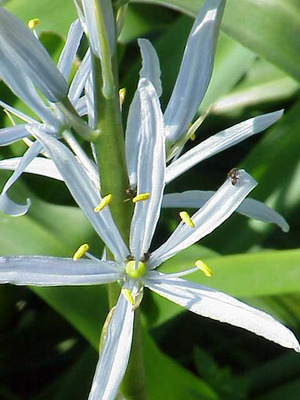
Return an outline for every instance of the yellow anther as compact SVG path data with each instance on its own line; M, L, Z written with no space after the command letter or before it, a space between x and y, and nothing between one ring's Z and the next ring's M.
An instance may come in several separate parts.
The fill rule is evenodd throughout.
M146 266L144 262L139 261L136 269L136 262L135 260L132 260L128 261L125 267L125 271L129 277L133 279L137 279L141 277L145 274L146 270Z
M122 106L125 100L126 92L126 88L121 88L119 91L119 97L120 103Z
M83 246L82 244L74 254L73 256L73 260L76 261L83 257L85 254L89 249L89 245L87 244L83 244Z
M112 195L110 194L106 195L108 196L103 197L98 206L94 208L94 212L98 212L100 211L111 202L112 199Z
M195 133L192 133L191 137L190 135L190 140L193 141L197 138L196 137Z
M128 302L132 304L133 306L135 302L131 292L129 289L123 288L122 291L121 291L124 296Z
M181 211L179 214L180 217L183 222L192 228L196 227L195 226L194 223L189 215L186 211Z
M140 201L144 201L150 198L150 193L142 193L140 194L139 194L132 199L133 203L136 203Z
M212 270L208 267L206 263L205 263L201 260L196 260L195 262L195 266L201 270L207 277L211 277L213 275Z
M30 20L29 20L27 24L29 28L30 29L34 29L40 22L41 21L37 18L35 18Z

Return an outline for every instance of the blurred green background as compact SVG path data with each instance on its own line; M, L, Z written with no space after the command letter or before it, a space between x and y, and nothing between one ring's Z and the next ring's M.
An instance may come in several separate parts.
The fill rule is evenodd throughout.
M168 262L163 268L168 271L191 266L196 258L203 258L215 273L211 279L199 275L189 278L224 291L269 312L291 328L300 339L300 252L299 248L300 148L300 4L298 0L228 0L220 34L212 80L206 96L199 110L199 114L214 102L214 108L198 131L193 146L216 132L250 117L284 108L284 116L274 127L200 164L168 186L166 192L200 189L214 190L223 182L229 169L237 166L245 168L260 183L251 196L272 206L286 218L291 228L289 233L284 233L278 228L235 215L208 237ZM146 291L142 307L143 315L145 360L149 399L218 399L297 400L300 392L300 356L245 331L185 312L174 304ZM0 289L0 399L87 399L96 362L99 337L108 310L105 287L32 289L3 285ZM0 214L0 251L2 255L21 254L35 254L71 256L81 243L88 242L94 255L101 255L102 246L83 215L76 207L63 183L36 176L24 175L9 195L23 203L28 196L33 200L28 215L16 218ZM123 112L125 122L129 105L136 87L141 61L136 39L141 36L150 39L157 50L161 62L163 88L162 105L166 106L177 75L185 43L193 21L203 2L199 0L143 0L130 2L124 27L119 40L120 87L126 87L127 91ZM72 0L7 0L4 5L24 22L37 17L41 22L37 29L41 40L56 61L65 41L69 24L77 17ZM152 244L154 248L164 240L178 223L178 210L163 210L158 230ZM27 108L0 82L1 99L22 110ZM25 151L25 144L17 143L1 150L1 158L19 156ZM1 127L11 125L7 115L0 113ZM1 188L9 176L9 172L0 171Z

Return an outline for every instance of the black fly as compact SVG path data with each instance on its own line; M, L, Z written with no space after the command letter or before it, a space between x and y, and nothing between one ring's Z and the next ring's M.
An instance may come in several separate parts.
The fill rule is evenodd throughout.
M232 185L236 185L237 182L239 177L239 171L235 168L234 168L230 170L228 174L228 178L232 179L231 180Z

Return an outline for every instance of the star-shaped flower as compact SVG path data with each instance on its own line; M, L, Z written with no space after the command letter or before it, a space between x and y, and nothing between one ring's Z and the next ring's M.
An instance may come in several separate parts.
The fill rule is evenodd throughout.
M183 275L195 272L199 266L205 268L204 263L198 262L197 267L175 274L163 274L156 269L165 261L210 233L227 219L257 184L245 171L239 170L235 181L230 176L204 206L188 219L193 223L181 222L166 242L150 254L149 249L159 217L165 184L165 144L163 118L155 89L149 81L142 79L138 89L141 113L141 138L137 163L137 195L134 199L135 207L130 229L130 242L128 250L111 216L108 202L114 200L109 197L101 198L100 194L84 169L70 150L53 136L41 134L39 130L32 132L41 142L52 159L74 198L114 256L115 261L98 260L92 257L75 261L66 258L21 256L0 258L0 282L21 285L55 286L64 285L94 285L118 281L121 286L121 293L108 326L89 398L90 400L107 399L114 400L126 369L130 351L133 331L134 311L141 301L143 288L146 287L164 297L198 314L244 328L286 347L300 351L299 344L292 332L269 315L216 290L181 279Z

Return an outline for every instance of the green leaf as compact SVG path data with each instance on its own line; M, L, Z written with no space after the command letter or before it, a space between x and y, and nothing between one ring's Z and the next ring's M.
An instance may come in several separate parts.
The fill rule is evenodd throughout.
M75 364L64 373L53 381L45 390L32 398L32 400L45 400L49 399L54 400L63 400L67 399L78 400L87 399L89 392L89 385L91 384L94 372L94 366L97 361L97 357L96 352L91 348L89 348L79 355L78 359Z
M295 380L282 385L273 390L269 391L267 394L257 397L256 396L256 400L286 400L284 399L293 400L298 400L299 398L300 386L300 379L295 379Z
M290 293L300 291L300 249L295 250L279 251L267 251L251 254L240 254L213 258L209 258L208 263L213 272L212 278L207 278L200 272L187 276L191 280L214 288L238 297L249 297ZM192 254L191 260L194 259Z
M272 2L261 0L228 0L226 6L222 27L223 31L256 53L260 55L284 70L290 75L299 81L300 79L300 72L299 68L300 60L300 38L299 34L300 12L300 3L296 0L273 0ZM192 16L196 16L200 9L204 1L202 0L133 0L136 2L165 5L169 7L186 13Z
M53 31L58 33L65 37L68 31L70 23L76 19L77 17L76 9L72 0L64 0L63 2L60 0L36 0L28 2L27 0L10 0L6 2L5 7L11 12L25 23L34 18L39 18L41 22L37 29L39 31Z
M222 96L229 92L251 67L256 57L254 53L231 38L221 33L219 37L215 58L213 72L210 84L203 100L198 111L202 112L205 111L208 107ZM213 110L215 113L215 105Z
M236 112L245 107L258 107L267 103L272 104L273 107L278 107L278 102L289 99L297 93L299 89L299 83L277 68L273 65L262 59L258 59L254 64L247 74L245 78L242 82L235 86L233 90L226 95L220 98L215 104L213 110L214 114L224 113L234 111Z
M210 389L208 385L203 382L165 355L162 354L149 335L144 331L143 342L145 354L144 359L145 359L146 377L149 400L181 399L190 400L195 400L199 399L208 400L218 400L219 396Z

